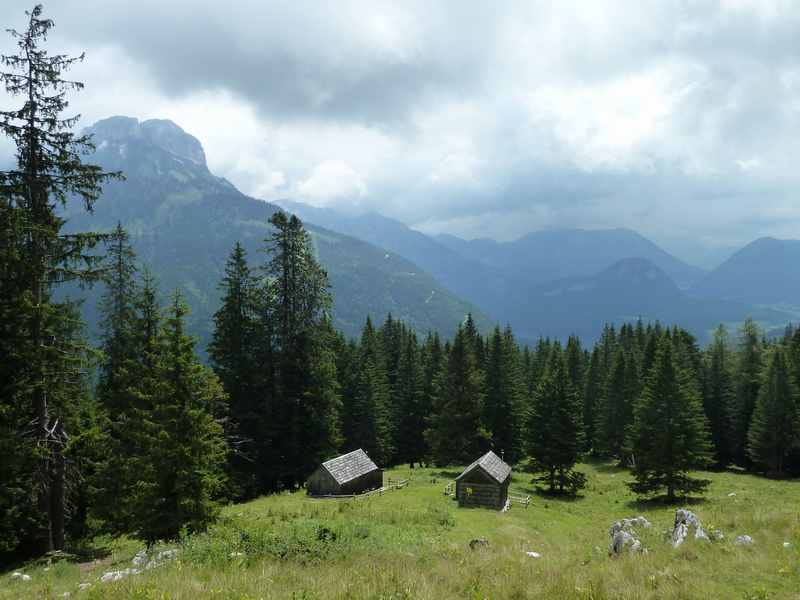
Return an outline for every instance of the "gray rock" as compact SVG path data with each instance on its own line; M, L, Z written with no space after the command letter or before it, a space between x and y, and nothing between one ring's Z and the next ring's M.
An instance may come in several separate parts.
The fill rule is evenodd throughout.
M734 544L738 546L748 546L753 545L754 541L752 537L748 535L741 535L736 537Z
M609 554L613 556L620 556L626 549L631 553L637 553L642 551L641 542L630 533L627 531L619 530L612 534L611 544L609 550Z
M26 582L31 581L31 576L27 574L25 574L18 572L14 572L11 576L12 579L17 579Z
M690 528L694 528L694 535L695 539L700 539L710 541L709 537L703 529L700 520L693 512L686 509L678 509L676 512L673 530L671 539L673 547L678 547L684 542L689 533Z
M484 538L477 538L470 541L469 544L471 550L475 550L478 548L489 548L489 543L488 539Z
M107 582L113 582L118 581L131 575L135 575L141 572L139 569L133 568L123 569L125 570L110 571L105 573L100 577L100 581L104 583Z

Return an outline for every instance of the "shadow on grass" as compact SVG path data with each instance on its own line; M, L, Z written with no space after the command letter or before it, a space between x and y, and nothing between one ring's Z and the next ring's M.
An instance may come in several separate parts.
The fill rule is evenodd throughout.
M605 458L590 456L583 459L583 463L590 465L599 472L604 473L616 473L627 470L625 466L616 461Z
M561 493L557 491L551 492L549 489L537 486L529 486L520 488L525 494L534 495L540 498L552 501L565 502L569 503L582 500L586 497L580 493L572 494L565 492Z
M82 542L72 545L63 551L50 552L40 556L23 556L0 555L0 576L32 566L48 566L56 562L82 563L100 560L111 556L112 552L110 548L104 545L96 545L90 542Z
M627 507L633 509L649 509L671 507L696 506L705 504L709 501L703 497L689 497L677 498L671 501L667 500L666 496L659 496L651 498L632 500L626 503Z

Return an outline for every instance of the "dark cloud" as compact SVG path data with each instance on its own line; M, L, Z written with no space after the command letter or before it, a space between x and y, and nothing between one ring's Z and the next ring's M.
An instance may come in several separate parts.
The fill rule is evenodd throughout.
M87 94L75 104L90 119L126 112L139 117L170 117L203 141L212 168L252 194L268 198L289 195L315 203L342 204L382 211L426 230L508 238L540 227L633 227L697 261L760 235L794 235L800 222L800 204L795 200L800 178L796 163L800 146L800 5L789 0L672 2L642 1L484 2L272 1L243 0L238 2L62 0L45 5L57 24L52 43L88 51L87 63L78 74L87 81ZM0 22L21 28L26 3L6 0L0 7Z

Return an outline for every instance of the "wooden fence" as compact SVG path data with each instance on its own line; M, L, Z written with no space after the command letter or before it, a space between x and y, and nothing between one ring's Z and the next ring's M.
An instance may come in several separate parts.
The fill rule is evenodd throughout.
M522 505L526 508L528 507L531 501L530 496L520 496L508 495L508 499L512 502Z

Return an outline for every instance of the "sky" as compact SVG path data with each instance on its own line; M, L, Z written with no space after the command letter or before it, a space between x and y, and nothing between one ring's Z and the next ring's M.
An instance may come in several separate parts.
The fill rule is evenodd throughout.
M628 227L637 230L686 260L709 267L737 247L762 236L800 238L800 2L776 0L585 1L349 0L200 2L191 0L52 0L43 7L56 24L48 41L51 52L87 53L72 75L87 85L71 102L85 126L111 115L171 119L202 142L212 171L230 180L245 193L270 201L283 198L355 211L377 211L425 232L509 240L540 229ZM28 2L5 0L0 4L0 26L23 29ZM8 36L0 39L0 53L15 50ZM0 156L10 150L0 141Z

